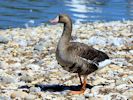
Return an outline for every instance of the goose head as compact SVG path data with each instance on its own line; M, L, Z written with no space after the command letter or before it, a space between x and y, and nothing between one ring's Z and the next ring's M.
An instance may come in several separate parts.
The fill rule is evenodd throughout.
M64 24L72 22L71 21L71 20L69 16L65 14L61 14L59 15L55 18L52 20L50 20L50 22L55 24L58 23L64 23Z

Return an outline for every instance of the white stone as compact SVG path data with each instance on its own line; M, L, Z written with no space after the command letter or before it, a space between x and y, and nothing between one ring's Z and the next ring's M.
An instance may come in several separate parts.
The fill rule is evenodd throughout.
M8 69L9 68L9 64L4 61L0 61L0 69Z
M127 100L127 97L122 95L118 93L110 93L107 95L105 95L104 100Z
M40 66L35 64L30 64L26 66L26 67L31 69L35 71L38 71L40 68Z
M133 50L128 51L133 55Z
M107 42L107 39L103 37L99 36L94 36L90 38L88 42L89 44L96 45L96 44L105 46Z
M0 35L0 43L8 43L9 41L9 39L7 37Z
M41 88L37 87L31 87L30 90L30 92L41 92Z
M7 83L12 83L17 82L17 79L16 78L12 76L7 74L2 74L4 75L0 75L0 82Z
M20 46L25 47L28 45L27 40L25 39L17 39L16 41Z
M13 63L15 64L10 64L10 68L11 67L15 69L21 69L21 65L22 67L21 63Z
M112 37L114 38L110 39L109 40L112 44L116 46L120 46L124 45L125 41L123 38L119 38L115 37L116 38ZM110 41L110 40L111 40L112 41Z

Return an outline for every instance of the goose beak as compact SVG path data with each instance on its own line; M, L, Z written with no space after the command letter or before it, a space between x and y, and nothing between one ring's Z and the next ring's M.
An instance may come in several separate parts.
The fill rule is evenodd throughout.
M57 16L57 17L51 20L50 19L50 23L55 24L59 22L59 16Z

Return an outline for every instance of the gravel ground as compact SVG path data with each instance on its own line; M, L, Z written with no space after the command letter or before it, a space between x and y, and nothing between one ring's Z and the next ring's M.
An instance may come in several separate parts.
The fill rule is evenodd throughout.
M0 100L133 100L133 21L126 21L122 22L116 21L118 22L99 23L101 22L74 25L73 35L72 39L75 41L82 42L86 44L91 45L95 48L102 51L106 52L110 57L113 63L100 70L99 70L92 74L88 75L88 85L84 95L72 95L68 93L72 90L81 87L77 85L81 84L80 83L78 78L76 74L67 72L68 71L63 70L61 66L57 62L55 56L55 52L58 41L62 33L62 25L44 25L36 27L28 28L16 28L12 29L0 30Z

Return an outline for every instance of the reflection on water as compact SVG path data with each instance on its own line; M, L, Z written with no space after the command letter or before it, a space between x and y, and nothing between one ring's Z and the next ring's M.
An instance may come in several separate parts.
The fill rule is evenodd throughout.
M129 19L127 13L127 5L129 5L126 1L122 0L104 0L104 3L103 0L96 0L92 2L91 0L91 2L88 0L81 0L83 1L76 0L72 0L68 2L65 4L69 7L73 7L69 9L72 13L73 11L72 15L77 18L76 21L77 19L84 22L85 21L94 21L98 20L103 21L107 21L118 20Z
M69 14L72 18L74 22L81 22L100 21L105 21L124 20L132 20L133 18L133 0L0 0L0 28L17 27L22 27L35 26L48 21L50 19L56 16L57 14L61 13L65 13Z
M127 0L128 4L127 9L127 14L132 21L133 19L133 0Z
M65 2L65 6L67 6L68 7L70 12L72 12L72 16L77 20L75 21L81 22L88 21L92 21L90 20L95 18L96 21L98 19L96 18L100 15L93 15L95 14L103 12L102 11L101 7L97 7L96 3L100 2L98 3L101 4L106 3L106 1L103 2L103 0L99 1L96 1L92 0L94 1L84 0L80 1L82 0L69 0L71 1L67 1Z

